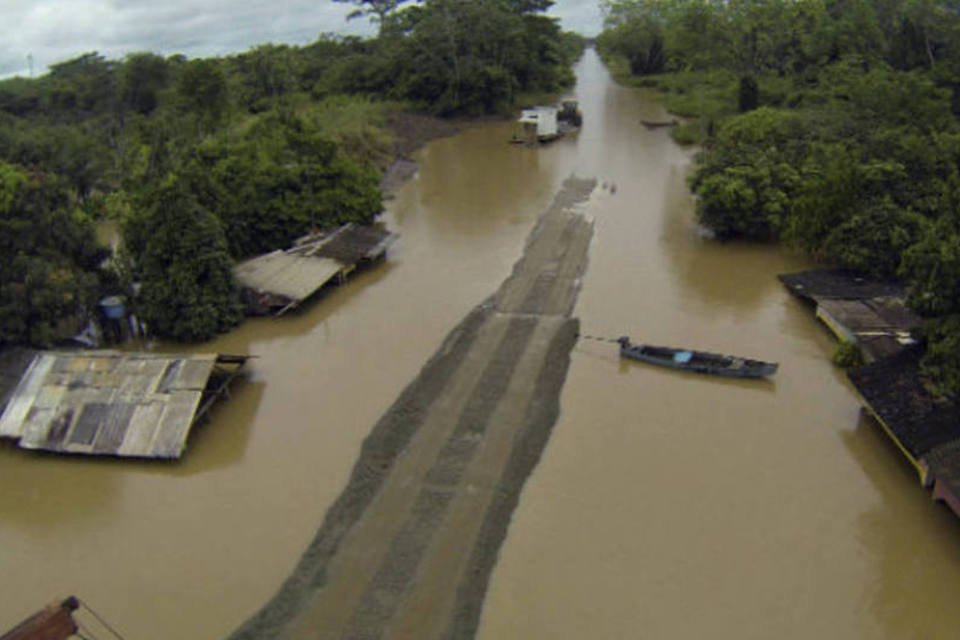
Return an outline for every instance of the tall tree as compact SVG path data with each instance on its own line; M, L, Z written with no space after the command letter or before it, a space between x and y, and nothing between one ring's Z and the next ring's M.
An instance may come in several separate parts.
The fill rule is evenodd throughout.
M106 254L97 245L92 224L70 206L70 197L63 183L52 175L36 172L30 173L20 167L0 162L0 344L17 343L48 346L78 330L96 296L98 285L98 266Z
M142 52L128 55L120 73L120 96L124 107L142 115L147 115L157 108L160 100L159 93L166 87L169 77L169 70L167 61L163 57L150 53Z
M292 240L316 227L329 227L348 222L370 223L382 208L376 173L346 158L333 142L323 137L307 121L288 113L269 112L253 124L241 140L220 138L201 145L194 159L183 171L190 190L202 205L221 221L231 253L238 258L289 246Z
M115 108L117 96L116 63L109 61L97 52L90 52L73 59L50 66L50 74L44 81L48 88L47 99L51 115L57 115L70 120L98 113L107 113Z
M227 81L218 61L210 59L201 59L188 61L182 68L177 81L176 91L181 107L194 117L198 137L218 126L227 109L229 97Z
M355 19L360 17L369 16L372 22L378 23L381 34L387 22L389 15L409 0L334 0L334 2L352 4L357 7L347 17L348 20Z
M129 220L124 230L125 246L142 286L136 308L153 334L181 341L198 341L211 338L236 324L242 315L238 289L232 277L232 265L223 232L216 218L199 204L179 180L169 178L166 183L154 190L143 200L150 203L142 215Z

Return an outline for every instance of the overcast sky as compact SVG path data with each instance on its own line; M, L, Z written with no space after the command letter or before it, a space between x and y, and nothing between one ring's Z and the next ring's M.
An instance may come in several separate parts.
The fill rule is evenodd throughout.
M330 0L142 0L0 0L0 76L29 75L31 57L35 73L42 73L48 65L94 50L111 58L120 58L133 51L151 51L163 54L182 53L191 58L244 51L252 46L266 42L304 44L311 42L321 33L358 34L372 33L372 28L363 18L348 22L344 19L351 7ZM557 0L550 14L560 18L564 28L593 36L600 30L601 18L597 0Z

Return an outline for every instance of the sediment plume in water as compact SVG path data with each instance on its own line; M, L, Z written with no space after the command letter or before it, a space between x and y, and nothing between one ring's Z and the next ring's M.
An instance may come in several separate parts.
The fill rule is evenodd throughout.
M488 580L524 482L538 462L559 413L559 399L578 331L578 321L571 317L586 264L593 226L581 210L597 186L594 180L569 178L529 235L522 258L495 294L472 310L452 332L367 437L346 488L328 511L324 523L294 571L272 601L231 636L235 640L255 638L472 638L476 631Z

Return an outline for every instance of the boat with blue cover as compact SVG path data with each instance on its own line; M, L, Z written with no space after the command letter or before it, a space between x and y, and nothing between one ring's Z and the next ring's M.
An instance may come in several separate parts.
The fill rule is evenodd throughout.
M633 344L626 335L618 339L621 357L628 358L674 369L739 378L759 378L773 375L777 370L779 364L752 359L706 352L640 344Z

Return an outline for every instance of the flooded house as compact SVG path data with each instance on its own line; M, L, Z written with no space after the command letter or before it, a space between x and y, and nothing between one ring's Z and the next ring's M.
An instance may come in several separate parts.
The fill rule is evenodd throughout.
M224 396L247 362L249 356L217 354L192 354L188 355L114 352L108 351L82 352L38 352L10 395L0 417L0 438L14 439L21 448L67 454L166 459L177 459L183 454L192 427L205 416L215 402Z
M521 115L517 122L520 128L520 134L514 138L519 142L540 143L552 141L561 136L558 123L558 108L549 106L539 106L522 110Z
M357 225L350 223L329 232L319 232L302 237L286 250L279 250L239 263L234 269L234 274L243 291L243 296L249 315L281 315L295 308L331 283L343 283L349 275L357 269L384 259L388 248L399 236L378 227Z
M921 349L915 346L851 371L849 377L863 401L865 409L882 428L917 471L922 485L926 487L932 486L934 498L942 501L960 515L960 408L952 399L935 396L924 384L920 368Z
M866 363L895 354L915 342L910 332L921 324L921 319L905 307L905 292L902 286L896 283L875 281L844 270L817 270L779 276L780 281L795 295L814 304L816 317L841 341L857 344Z

